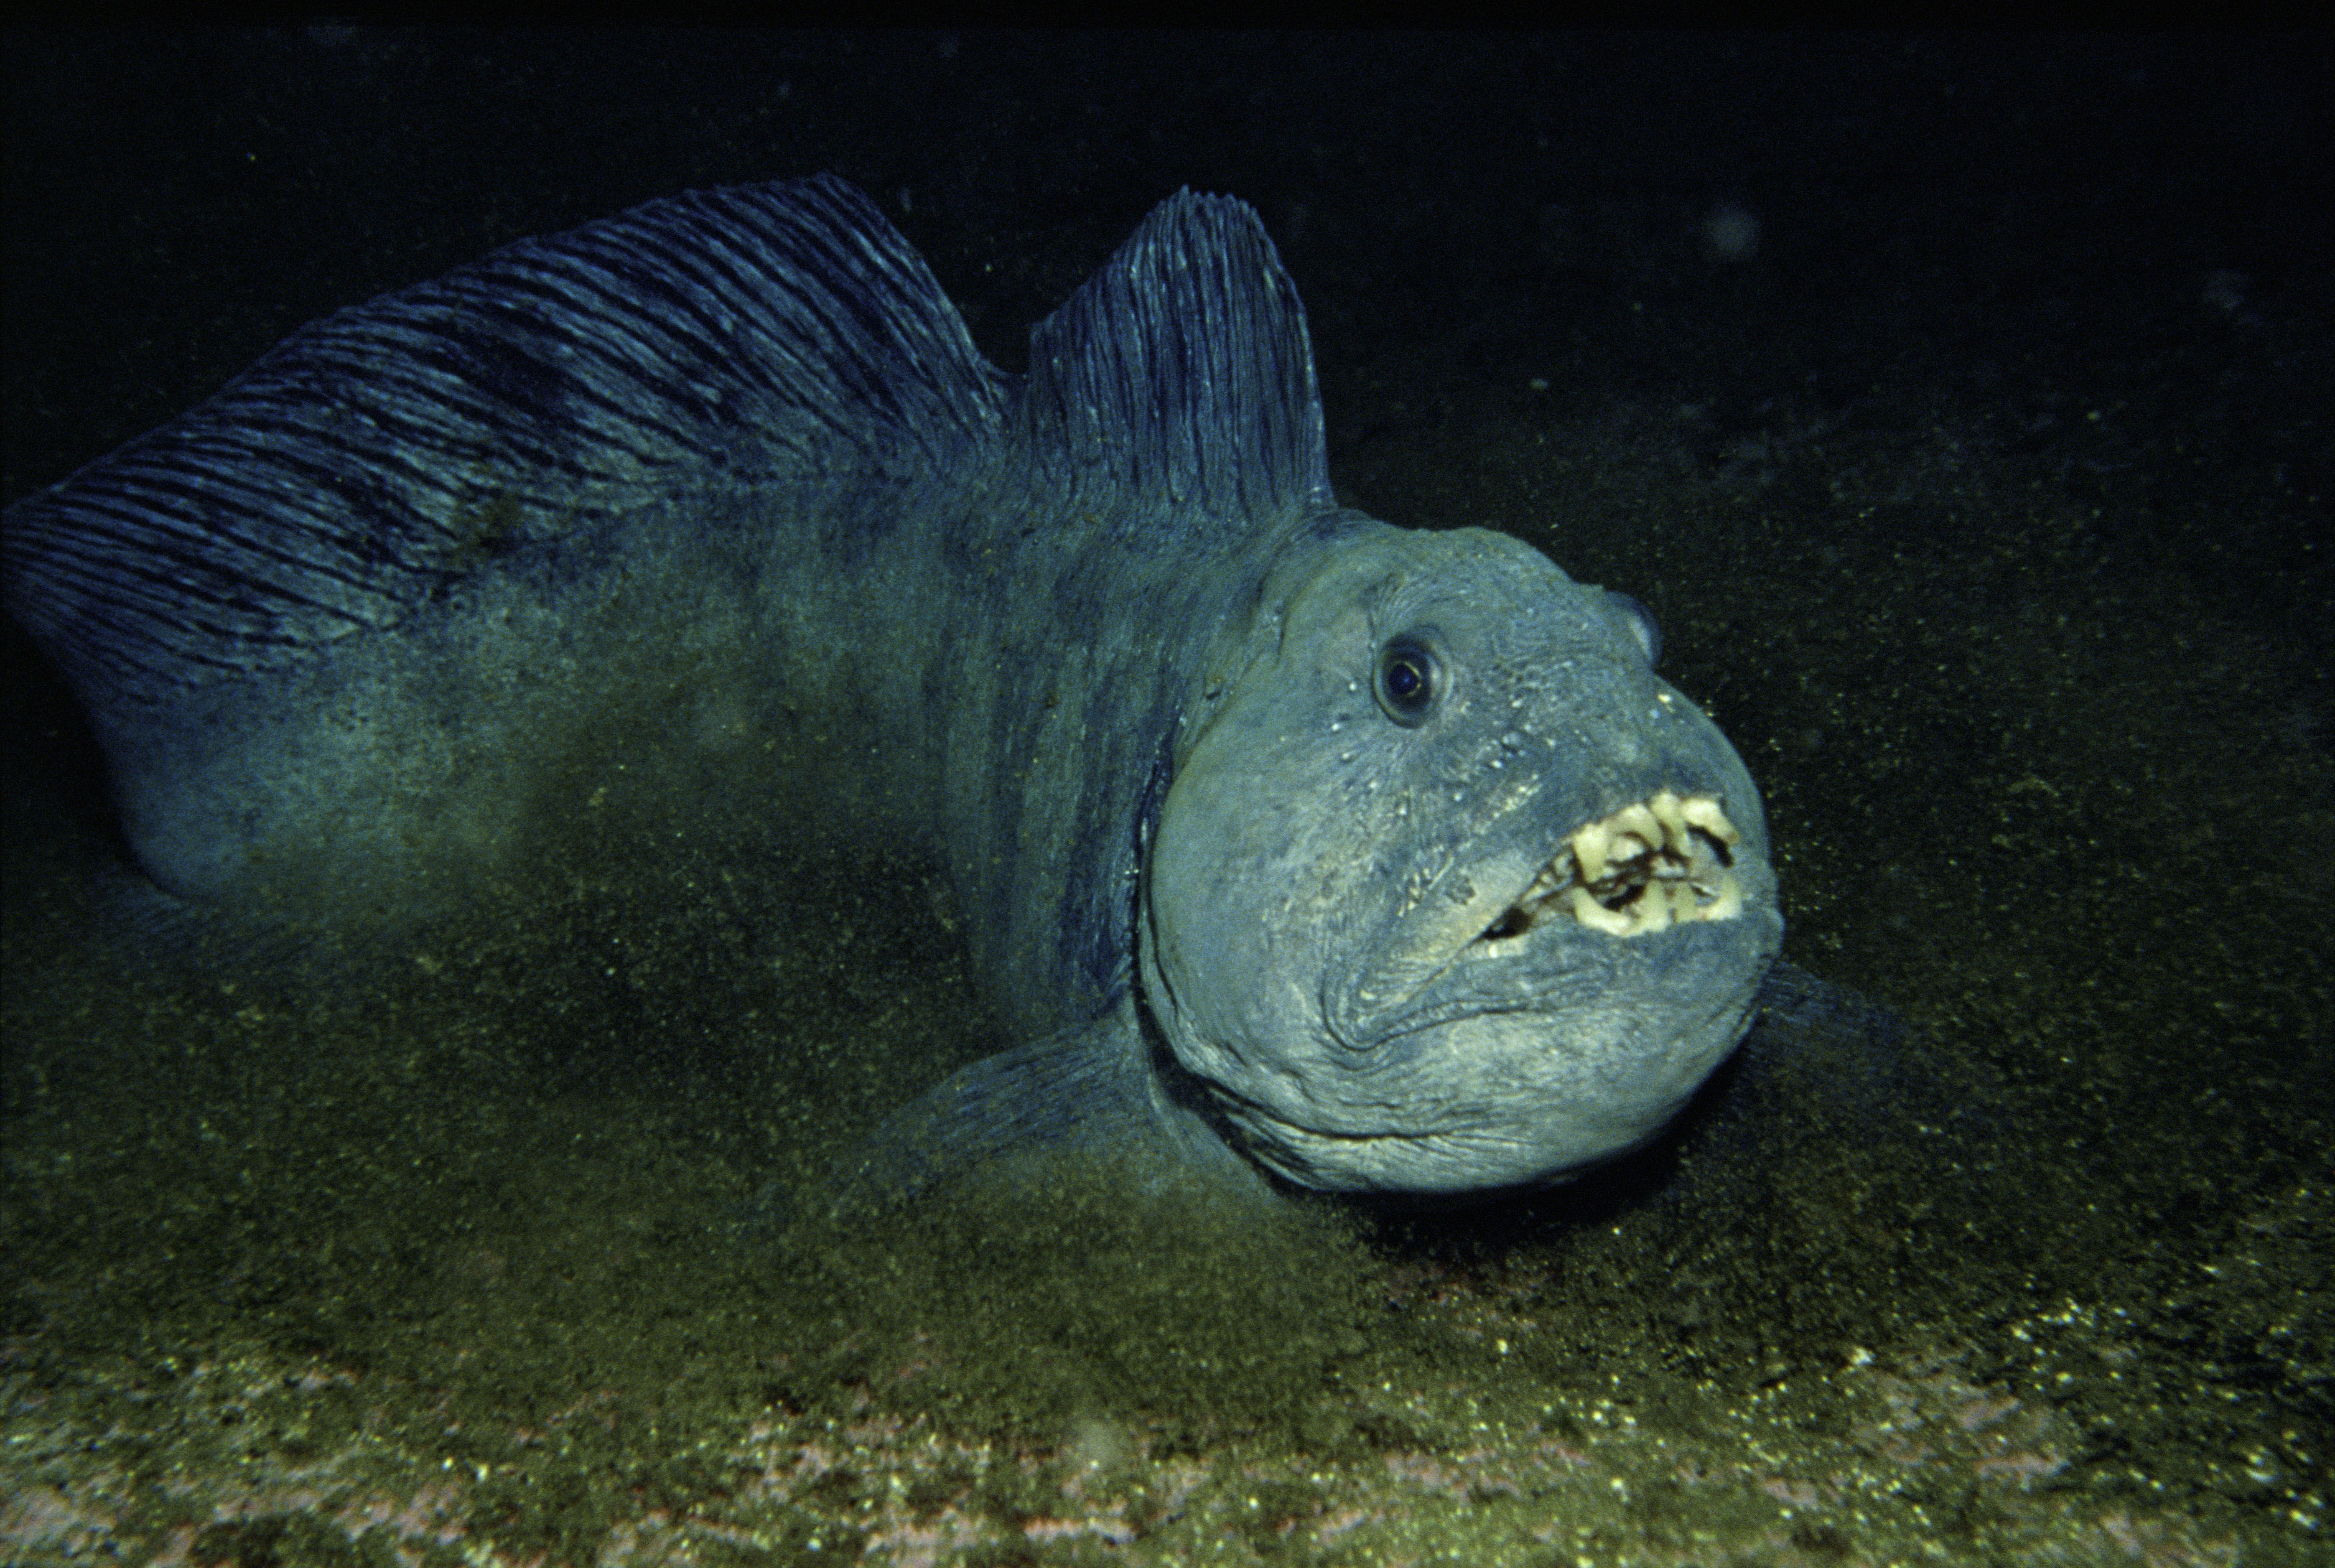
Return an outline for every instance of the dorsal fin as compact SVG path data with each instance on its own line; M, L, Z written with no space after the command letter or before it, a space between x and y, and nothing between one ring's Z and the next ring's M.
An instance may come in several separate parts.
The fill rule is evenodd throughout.
M1186 190L1157 207L1112 257L1032 334L1029 370L1012 423L1015 459L1094 509L1135 524L1166 501L1183 518L1235 528L1280 509L1330 505L1320 402L1303 307L1257 214L1243 201ZM1112 506L1111 491L1137 505Z
M789 486L809 506L850 489L932 472L996 432L1005 392L919 256L858 190L824 175L805 180L687 193L557 236L518 242L466 267L304 327L205 404L9 509L4 536L6 605L99 710L164 699L204 680L279 666L338 636L388 626L487 558L564 536L582 524L726 483Z

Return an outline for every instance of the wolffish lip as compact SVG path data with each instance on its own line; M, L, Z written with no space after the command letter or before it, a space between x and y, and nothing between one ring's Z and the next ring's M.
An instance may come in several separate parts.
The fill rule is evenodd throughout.
M1735 919L1744 907L1742 891L1733 870L1734 850L1742 838L1713 796L1682 796L1666 789L1584 826L1570 834L1522 895L1481 934L1480 941L1497 942L1517 939L1544 920L1563 919L1622 939L1649 934L1676 924Z

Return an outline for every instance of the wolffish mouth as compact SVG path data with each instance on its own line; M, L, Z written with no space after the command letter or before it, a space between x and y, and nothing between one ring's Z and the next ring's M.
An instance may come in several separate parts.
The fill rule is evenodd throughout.
M1622 938L1648 934L1675 924L1734 919L1744 906L1741 890L1732 868L1734 849L1742 838L1713 797L1681 797L1667 789L1584 826L1571 834L1522 895L1481 934L1481 940L1498 941L1519 937L1542 920L1561 918Z

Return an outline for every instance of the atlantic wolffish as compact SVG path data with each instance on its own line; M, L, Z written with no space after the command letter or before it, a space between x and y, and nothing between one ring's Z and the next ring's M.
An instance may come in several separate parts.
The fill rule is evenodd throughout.
M1312 353L1298 295L1254 211L1190 192L1168 199L1033 336L1025 376L991 367L918 256L859 191L819 179L686 194L496 255L303 329L208 402L8 511L5 604L73 684L106 753L126 840L155 885L195 906L393 925L458 897L547 798L542 760L613 717L623 673L651 656L693 672L657 745L699 751L716 774L790 714L819 714L823 762L857 780L830 803L923 845L953 879L977 967L1024 1045L951 1079L896 1126L895 1157L939 1162L1069 1133L1138 1143L1245 1184L1442 1196L1555 1182L1652 1137L1745 1035L1782 936L1760 796L1719 729L1656 673L1646 612L1495 532L1403 530L1338 505L1329 483Z

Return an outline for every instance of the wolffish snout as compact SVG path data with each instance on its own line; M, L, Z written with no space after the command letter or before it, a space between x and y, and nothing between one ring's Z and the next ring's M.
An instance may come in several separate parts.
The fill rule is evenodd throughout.
M1574 830L1517 900L1482 934L1485 941L1519 937L1542 919L1561 918L1624 939L1658 932L1674 924L1732 919L1742 911L1742 893L1733 870L1734 849L1742 837L1714 798L1706 796L1681 797L1668 789Z

